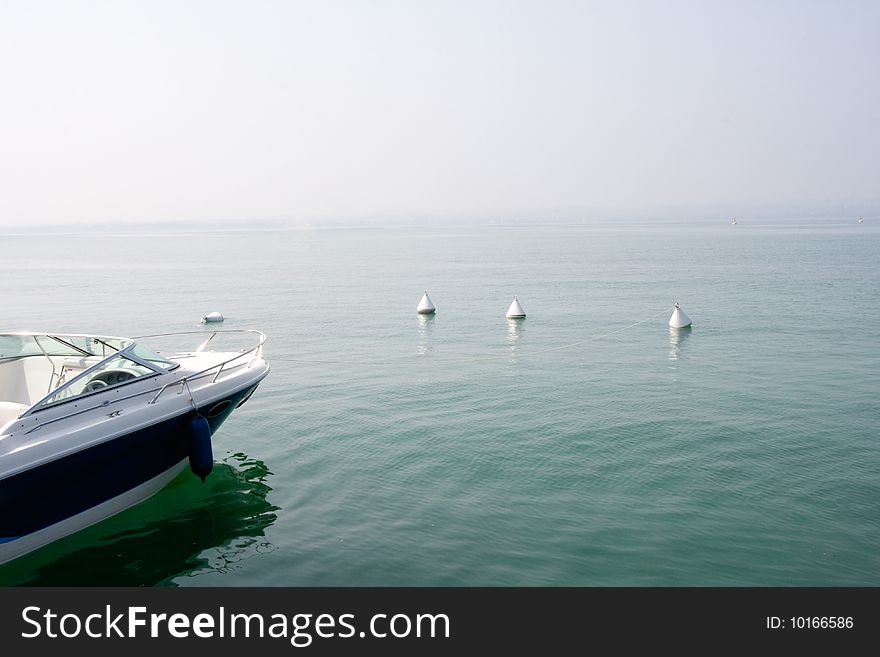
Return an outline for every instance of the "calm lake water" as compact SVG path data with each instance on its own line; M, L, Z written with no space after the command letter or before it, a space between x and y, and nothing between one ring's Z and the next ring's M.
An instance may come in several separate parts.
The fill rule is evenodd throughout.
M458 225L299 229L4 235L0 275L5 329L132 335L196 329L203 314L216 310L226 315L225 328L256 328L269 335L265 353L273 369L252 399L233 414L215 437L216 468L204 485L188 471L146 503L0 569L0 585L350 586L880 586L880 409L880 228L846 219L824 221L549 225ZM671 331L666 323L677 300L694 322L691 330ZM416 307L426 289L438 309L434 317L417 316ZM512 322L504 314L516 294L528 316Z

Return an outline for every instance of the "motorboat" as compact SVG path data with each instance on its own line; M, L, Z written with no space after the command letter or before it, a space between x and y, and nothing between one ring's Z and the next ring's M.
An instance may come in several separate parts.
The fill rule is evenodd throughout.
M149 498L189 467L203 482L213 467L212 436L231 413L247 401L270 370L262 354L266 335L256 330L200 331L134 337L133 338L24 332L0 334L0 563L7 562L87 527ZM157 350L159 345L176 344L174 351Z

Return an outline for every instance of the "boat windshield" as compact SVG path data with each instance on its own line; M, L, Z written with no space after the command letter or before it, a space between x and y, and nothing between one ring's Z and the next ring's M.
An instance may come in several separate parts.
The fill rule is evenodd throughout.
M0 338L0 359L19 358L31 356L97 356L104 358L123 349L132 342L122 338L99 337L78 335L69 336L41 334L2 334Z
M35 407L44 407L76 397L102 391L140 378L158 374L177 368L178 364L168 360L148 349L129 340L126 347L118 352L113 352L101 361L67 381L63 373L56 390L40 401ZM100 338L101 350L111 350L116 347L111 340ZM81 346L70 343L75 349ZM121 347L125 344L117 342Z
M146 361L159 368L165 370L169 370L175 368L177 364L164 358L156 353L139 344L133 344L127 351L140 360Z
M40 405L48 405L87 393L97 392L146 375L157 374L154 370L141 363L121 355L106 359L75 378L42 401Z

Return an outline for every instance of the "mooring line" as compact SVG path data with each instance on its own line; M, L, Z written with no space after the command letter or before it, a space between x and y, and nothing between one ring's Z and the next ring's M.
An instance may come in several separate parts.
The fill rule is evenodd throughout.
M592 342L598 341L623 332L650 321L668 311L663 309L641 320L609 332L567 344L534 351L516 352L517 358L525 358L550 352L568 349ZM290 362L308 364L355 365L380 366L410 360L417 357L414 353L395 359L384 359L380 361L362 360L333 360L286 358L269 358L270 361ZM507 352L502 354L488 356L452 358L441 358L434 362L441 364L450 363L474 362L503 359L510 359L511 354Z
M572 343L555 347L552 347L540 350L528 352L526 355L535 355L570 348L609 337L630 329L647 322L668 311L664 309L644 319L619 329L600 335Z

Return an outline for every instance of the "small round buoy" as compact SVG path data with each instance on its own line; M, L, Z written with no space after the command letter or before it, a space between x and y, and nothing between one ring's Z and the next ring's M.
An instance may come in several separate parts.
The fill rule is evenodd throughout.
M669 320L669 326L673 328L683 328L691 325L691 320L683 310L678 302L676 302L671 316Z
M189 426L188 449L189 462L192 472L201 479L203 483L213 468L213 457L210 426L205 416L194 414Z
M506 318L512 319L525 318L526 315L521 305L518 301L517 296L514 296L513 300L507 311Z
M428 295L426 290L418 305L417 310L418 314L434 314L436 310L434 305Z
M202 323L221 322L225 320L222 314L218 312L212 312L205 315L202 319Z

